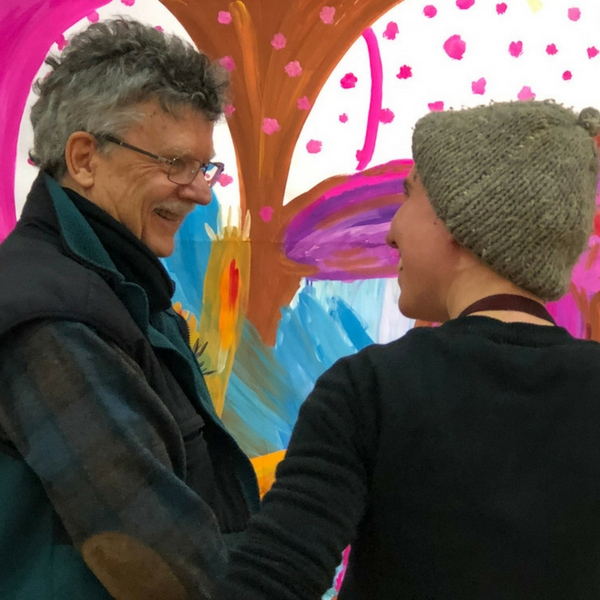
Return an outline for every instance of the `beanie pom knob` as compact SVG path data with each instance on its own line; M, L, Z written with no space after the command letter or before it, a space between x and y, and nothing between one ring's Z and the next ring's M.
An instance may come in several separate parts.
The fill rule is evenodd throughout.
M600 134L600 112L595 108L591 107L587 107L582 110L579 115L578 120L578 124L583 127L589 132L590 136L594 137Z

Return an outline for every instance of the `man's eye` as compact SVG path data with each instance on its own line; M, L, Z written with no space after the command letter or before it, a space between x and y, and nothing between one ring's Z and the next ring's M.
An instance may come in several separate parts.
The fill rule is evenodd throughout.
M186 162L184 159L178 158L174 158L171 164L171 173L174 174L180 174L186 171Z
M178 173L197 173L201 166L200 162L196 160L192 159L184 158L176 158L173 163L173 169Z

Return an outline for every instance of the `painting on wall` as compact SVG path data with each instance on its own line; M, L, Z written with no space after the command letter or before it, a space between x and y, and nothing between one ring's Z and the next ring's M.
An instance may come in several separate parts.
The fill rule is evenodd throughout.
M186 0L4 0L0 12L0 126L4 143L0 149L0 169L4 184L0 201L0 241L11 231L36 171L26 158L32 140L28 117L31 81L44 73L42 62L48 50L58 53L68 44L69 34L98 19L125 14L187 38L231 71L232 99L216 129L216 151L227 167L214 191L212 203L191 213L179 232L175 253L164 262L176 285L175 306L188 321L194 345L217 410L255 464L264 492L272 483L274 467L284 454L299 407L319 375L340 357L396 338L412 327L427 325L406 319L398 313L397 254L384 244L389 221L402 201L402 183L411 167L410 135L415 121L427 112L497 101L551 98L579 110L589 105L600 107L600 32L600 4L595 0L295 0ZM548 307L559 323L578 337L600 340L600 220L598 216L588 250L575 268L569 295Z

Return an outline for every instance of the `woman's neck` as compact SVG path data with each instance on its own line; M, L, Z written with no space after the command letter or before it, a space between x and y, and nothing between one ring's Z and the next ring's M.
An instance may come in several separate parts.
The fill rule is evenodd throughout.
M478 269L479 272L465 271L459 274L451 285L447 298L447 305L448 314L451 319L459 316L465 309L483 298L503 294L521 296L534 301L544 306L544 302L538 297L503 278L482 265L483 269ZM473 315L486 316L505 322L520 322L544 325L553 325L547 321L529 313L511 309L503 310L485 310L469 313Z

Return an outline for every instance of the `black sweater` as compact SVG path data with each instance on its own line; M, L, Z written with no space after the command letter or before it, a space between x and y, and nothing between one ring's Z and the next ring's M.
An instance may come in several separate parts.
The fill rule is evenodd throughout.
M235 553L219 599L317 600L329 586L345 545L352 543L348 570L339 600L585 600L600 599L600 344L574 339L564 329L519 323L506 324L487 317L461 317L435 329L416 329L391 344L369 347L356 355L338 361L318 382L303 406L284 461L277 470L277 482L264 501L262 512L252 520L243 544Z

